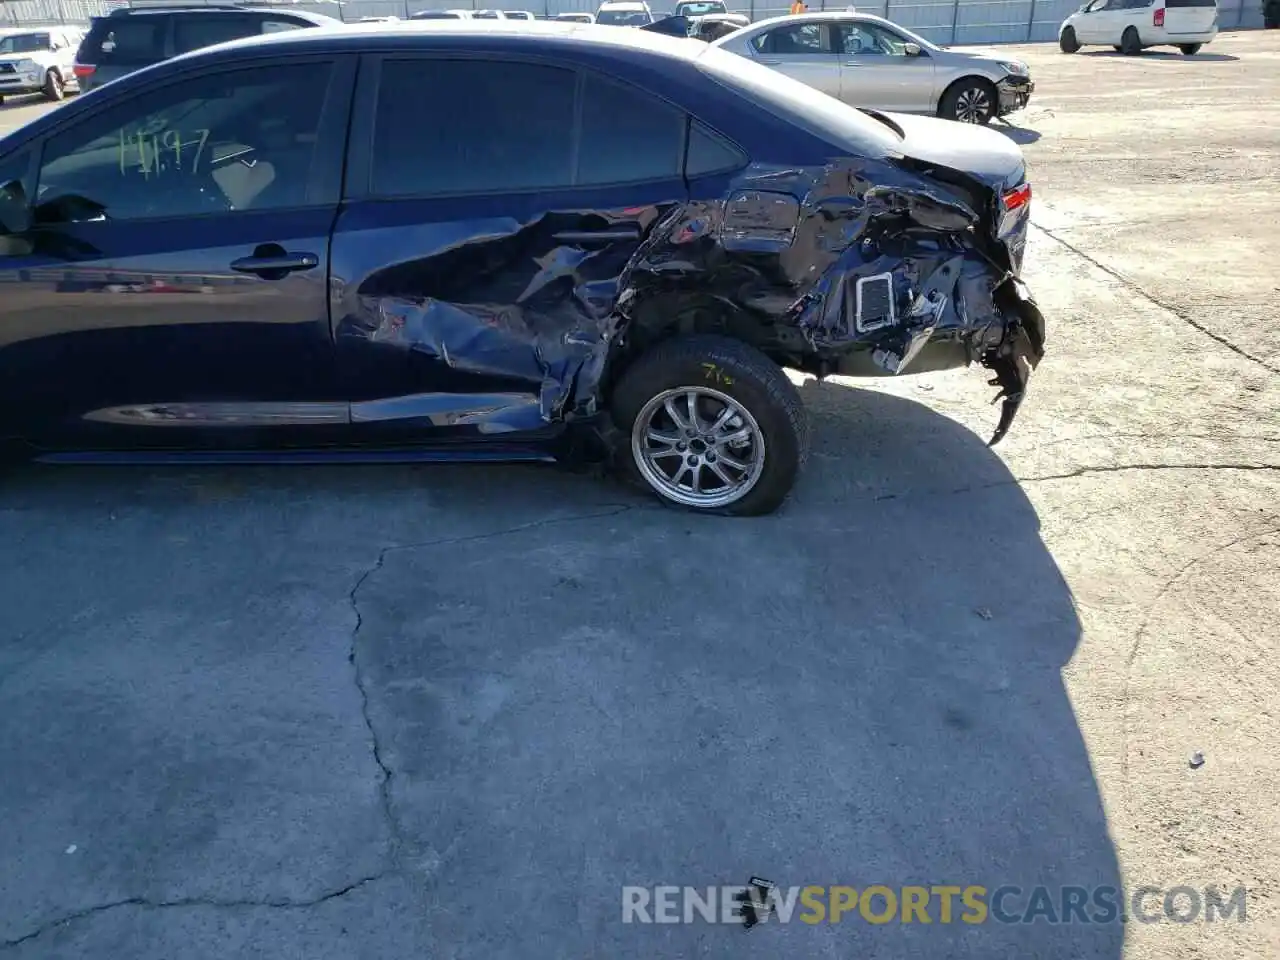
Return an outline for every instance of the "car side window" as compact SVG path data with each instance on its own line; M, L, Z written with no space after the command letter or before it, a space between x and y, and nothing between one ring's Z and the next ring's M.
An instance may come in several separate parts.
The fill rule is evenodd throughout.
M570 186L573 179L575 109L577 74L571 70L541 64L423 58L383 61L375 111L370 191L380 197L525 191Z
M164 35L167 18L149 14L143 16L120 18L120 22L111 24L100 43L101 61L122 65L149 64L164 57Z
M842 25L840 36L841 54L857 56L905 56L905 40L872 24L851 23Z
M206 15L178 15L174 19L174 53L181 54L258 33L256 21L249 16L236 14Z
M33 220L38 225L97 220L149 219L289 207L306 204L312 162L332 67L328 63L281 65L269 71L242 69L211 74L178 82L132 98L94 114L46 141L37 180Z
M692 179L699 176L738 169L746 165L747 159L740 151L697 120L690 121L688 146L685 163L685 176Z
M637 89L593 75L587 75L582 93L580 145L575 185L596 185L676 178L680 177L684 142L685 114L681 110Z
M272 16L264 16L261 22L260 29L260 33L265 34L270 34L300 29L305 25L300 23L271 17Z
M758 52L768 55L786 56L791 55L822 54L831 52L826 37L825 24L806 22L787 25L773 29L753 39L752 44Z

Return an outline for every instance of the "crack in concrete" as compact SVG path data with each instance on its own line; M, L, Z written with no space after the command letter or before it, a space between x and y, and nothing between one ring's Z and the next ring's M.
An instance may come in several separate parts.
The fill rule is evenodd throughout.
M380 792L383 810L393 841L393 855L398 849L401 839L398 822L394 815L390 787L393 772L384 757L380 740L370 715L368 689L356 655L357 639L364 623L357 594L373 575L383 568L388 556L397 552L498 538L541 527L619 515L634 509L630 504L610 504L591 512L544 519L484 533L431 539L412 543L386 546L380 550L374 563L358 577L347 597L357 620L351 636L348 658L353 667L356 685L360 693L362 717L369 734L374 759L381 773ZM207 907L221 909L306 909L341 898L370 883L396 873L392 868L355 881L341 888L307 900L272 898L238 900L198 897L156 900L140 897L125 898L76 911L46 922L27 934L0 942L0 950L8 950L32 941L60 926L102 913L122 908L159 909Z
M343 887L309 899L265 898L258 900L243 900L206 897L190 897L165 900L154 900L143 897L126 898L97 905L67 914L45 923L25 935L0 942L0 950L7 950L35 940L56 928L88 917L126 907L145 909L195 908L202 907L218 909L306 909L344 897L368 884L390 875L390 870L364 877Z
M1131 471L1193 470L1221 471L1280 471L1280 465L1262 464L1225 464L1133 464L1086 466L1064 473L1025 477L1012 477L1008 479L956 488L949 490L921 491L917 493L900 494L894 493L878 495L873 501L884 501L924 494L933 495L942 494L953 495L1023 484L1076 478L1092 474L1117 473Z
M1240 536L1186 562L1162 585L1144 611L1143 617L1126 658L1121 698L1121 782L1126 810L1131 808L1130 770L1129 766L1130 722L1129 706L1133 667L1148 630L1156 608L1177 584L1183 580L1192 569L1234 548L1280 532L1280 526Z
M483 533L430 539L406 544L395 544L383 547L379 552L374 563L358 577L348 595L348 600L355 617L355 625L351 633L348 661L353 667L355 683L361 698L361 714L370 739L372 754L381 774L379 786L382 809L391 834L394 854L399 848L403 838L395 815L391 787L393 771L385 759L381 742L369 711L370 698L367 683L357 655L358 638L364 623L358 597L360 591L373 575L383 568L387 559L392 553L492 539L547 526L619 515L633 509L631 505L611 504L593 512L543 519Z
M1160 299L1114 268L1108 266L1057 234L1032 220L1031 225L1050 238L1122 284L1136 292L1151 303L1170 313L1199 332L1222 345L1234 353L1257 364L1272 373L1280 373L1280 368L1238 346L1231 341L1207 328L1190 317L1183 311Z

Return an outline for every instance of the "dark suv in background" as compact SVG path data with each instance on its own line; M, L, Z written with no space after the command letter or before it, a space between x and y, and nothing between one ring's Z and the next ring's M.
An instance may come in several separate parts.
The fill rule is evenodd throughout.
M340 23L337 19L304 11L227 5L223 6L174 7L156 6L116 9L106 16L93 18L91 27L79 49L74 70L81 90L86 91L150 65L193 50L249 36Z

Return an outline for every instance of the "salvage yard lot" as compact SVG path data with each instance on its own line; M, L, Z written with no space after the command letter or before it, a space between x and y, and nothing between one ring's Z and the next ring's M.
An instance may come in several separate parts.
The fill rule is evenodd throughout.
M1280 956L1280 630L1280 196L1280 34L1226 34L1196 58L1000 47L1030 63L1038 92L1007 133L1025 146L1035 193L1027 278L1049 321L1049 351L1008 440L989 451L993 391L972 370L901 381L802 383L814 420L814 456L792 502L775 516L750 520L693 519L586 475L526 468L19 469L0 484L0 955L20 958L843 957L1259 958ZM786 885L1124 886L1249 888L1245 923L942 924L871 925L852 913L838 925L623 925L622 886L743 884L753 874ZM0 131L28 120L46 107L19 102L0 109Z

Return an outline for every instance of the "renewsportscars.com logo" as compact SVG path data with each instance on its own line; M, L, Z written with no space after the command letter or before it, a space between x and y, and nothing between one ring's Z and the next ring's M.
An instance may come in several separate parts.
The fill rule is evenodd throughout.
M622 919L624 923L724 923L750 926L762 922L821 924L847 922L921 924L1131 923L1245 921L1247 892L1243 886L1224 890L1214 886L1138 886L1128 894L1113 886L1034 887L969 885L895 886L876 884L860 888L845 885L780 887L755 877L745 886L693 887L686 886L622 887Z

